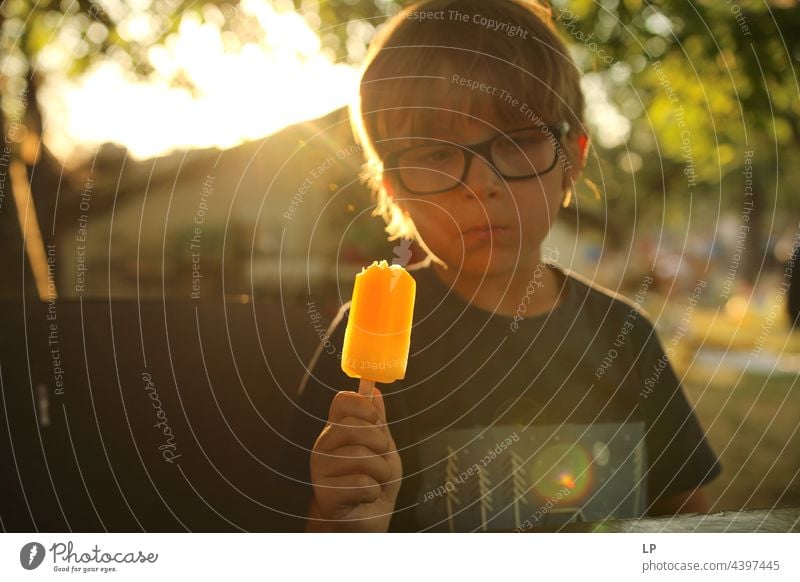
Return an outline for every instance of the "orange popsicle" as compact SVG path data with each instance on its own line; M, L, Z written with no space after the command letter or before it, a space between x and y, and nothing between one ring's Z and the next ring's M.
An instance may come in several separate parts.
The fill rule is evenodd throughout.
M389 383L404 378L408 359L416 286L415 280L403 267L376 261L357 275L345 334L341 366L343 371L350 377L361 379L359 390L360 394L371 395L374 382Z

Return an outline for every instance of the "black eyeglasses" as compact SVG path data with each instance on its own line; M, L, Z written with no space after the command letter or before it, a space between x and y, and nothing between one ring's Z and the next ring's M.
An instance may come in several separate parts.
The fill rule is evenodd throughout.
M556 125L544 125L517 129L499 134L483 142L469 145L463 145L432 138L424 138L428 143L413 146L396 151L386 156L385 170L397 175L403 188L410 193L420 195L441 193L452 190L465 182L473 157L477 155L486 160L498 175L507 180L519 180L540 176L553 170L563 153L560 140L569 132L569 123L562 122Z

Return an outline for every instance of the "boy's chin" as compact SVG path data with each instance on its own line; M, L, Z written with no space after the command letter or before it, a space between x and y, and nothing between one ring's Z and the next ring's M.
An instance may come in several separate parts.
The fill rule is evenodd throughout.
M522 263L522 258L515 253L502 252L498 253L496 252L491 255L482 253L475 253L466 255L463 260L459 259L450 264L450 268L457 272L462 276L479 277L494 277L504 275L511 275L516 271L524 267Z

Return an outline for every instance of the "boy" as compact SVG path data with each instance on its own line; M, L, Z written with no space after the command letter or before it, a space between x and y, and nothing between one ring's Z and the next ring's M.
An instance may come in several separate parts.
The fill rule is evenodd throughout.
M303 388L290 441L302 460L294 475L308 509L308 531L484 531L558 527L566 522L709 510L701 487L721 471L648 320L637 306L555 265L556 251L541 246L584 166L587 146L579 75L544 8L527 0L428 0L404 9L388 23L370 48L361 83L358 103L351 108L354 130L367 158L365 174L377 193L379 210L392 237L412 238L433 258L432 267L412 271L418 285L407 378L375 389L373 399L362 397L339 369L344 321L330 335L337 354L323 353Z

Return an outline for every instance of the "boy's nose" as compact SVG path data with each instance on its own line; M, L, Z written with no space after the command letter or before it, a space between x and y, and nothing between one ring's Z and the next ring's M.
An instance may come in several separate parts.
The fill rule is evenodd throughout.
M475 154L470 161L468 171L465 180L464 191L467 198L478 197L493 198L500 194L504 186L502 177L499 175L488 161Z

